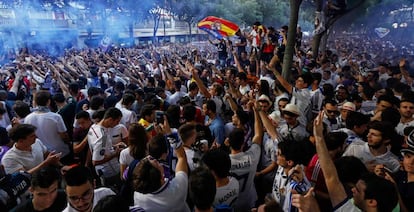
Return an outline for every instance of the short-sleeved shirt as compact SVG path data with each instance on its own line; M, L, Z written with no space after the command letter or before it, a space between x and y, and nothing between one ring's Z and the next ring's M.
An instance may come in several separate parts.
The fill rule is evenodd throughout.
M210 130L212 135L218 144L222 145L224 142L224 123L222 119L218 116L216 116L216 118L210 123L209 128ZM208 116L206 116L206 120L208 120Z
M395 129L398 134L402 136L404 135L404 129L409 126L414 126L414 120L406 123L403 123L399 122Z
M278 128L281 138L289 140L300 141L301 141L309 136L309 133L307 132L305 127L301 124L299 124L293 127L291 127L286 123L284 123Z
M109 133L111 137L112 146L117 144L128 137L129 136L128 131L128 130L123 124L119 124L114 127L109 129Z
M16 148L15 145L8 151L6 153L2 158L1 162L4 167L6 173L11 174L20 170L27 171L35 167L44 161L44 155L47 151L46 146L38 139L36 139L35 143L31 145L32 149L31 151L23 151Z
M213 204L213 206L222 205L227 205L231 207L233 206L238 197L239 193L239 182L233 177L228 177L229 181L227 185L221 187L217 187L215 198Z
M239 184L239 196L237 202L236 200L235 209L236 211L240 210L242 211L246 210L250 210L254 205L257 198L256 191L254 184L254 179L258 163L259 164L261 148L259 144L253 143L249 149L245 152L241 152L236 154L230 154L231 163L231 167L230 171L234 177L238 180Z
M397 172L400 168L400 164L398 159L394 154L387 150L387 152L382 155L376 156L375 156L370 152L369 147L367 142L365 143L354 143L350 144L344 153L343 156L354 156L358 158L364 163L366 163L372 161L377 164L383 164L393 172Z
M120 109L122 113L122 118L120 122L122 124L128 128L130 124L137 122L137 116L134 111L128 109L124 107L120 107L122 108Z
M188 188L188 175L184 172L181 171L176 173L176 177L171 180L165 179L166 181L164 185L158 190L152 193L144 194L138 192L134 192L134 205L139 206L147 212L157 212L161 211L180 212L190 212L190 210L186 203L187 192Z
M47 113L39 112L33 112L25 118L25 124L29 124L33 125L37 127L36 132L37 137L42 141L49 151L61 152L63 157L69 154L70 152L68 144L65 143L60 136L59 133L63 133L67 131L64 121L60 115L52 112L45 112Z
M112 147L111 138L108 128L105 128L100 125L95 124L90 127L87 138L88 138L88 142L90 149L92 152L92 161L100 161L104 159L106 155L111 155L114 151ZM95 168L98 174L102 174L105 177L110 177L114 176L118 174L120 170L120 166L117 158L114 158L109 161L99 165L96 165Z
M130 147L129 147L125 149L123 149L120 153L119 162L121 165L125 165L127 166L135 159L131 156L130 151Z
M305 111L306 113L306 109L311 110L311 95L309 89L306 88L302 89L298 89L294 87L292 89L292 97L290 103L296 104L299 110L302 114L298 117L299 122L303 125L306 126L308 121L306 117L307 114L304 114Z

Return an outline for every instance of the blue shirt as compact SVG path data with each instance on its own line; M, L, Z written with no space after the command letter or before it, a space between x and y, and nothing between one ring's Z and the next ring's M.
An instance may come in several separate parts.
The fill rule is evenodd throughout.
M210 123L209 128L212 134L212 135L215 139L217 143L217 144L222 145L224 142L224 123L222 119L218 116L216 116L216 118ZM208 115L207 117L206 115L205 120L206 124L209 119Z

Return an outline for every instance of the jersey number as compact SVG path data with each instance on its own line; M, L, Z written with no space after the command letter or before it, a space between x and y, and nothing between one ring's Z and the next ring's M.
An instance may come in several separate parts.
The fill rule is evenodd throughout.
M249 177L249 173L244 174L242 175L238 175L234 173L231 173L231 176L235 177L238 181L240 185L242 185L240 192L243 192L245 190L247 182Z

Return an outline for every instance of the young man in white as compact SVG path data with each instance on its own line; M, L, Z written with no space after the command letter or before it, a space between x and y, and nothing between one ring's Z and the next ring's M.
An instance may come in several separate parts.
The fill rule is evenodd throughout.
M252 140L253 143L247 151L245 152L242 151L244 142L244 130L237 128L231 132L227 141L230 145L230 151L231 167L230 171L232 175L239 181L239 196L236 202L234 207L235 211L248 211L255 206L255 202L257 198L256 191L254 184L254 179L256 172L257 166L259 162L260 158L261 146L263 138L263 127L257 110L254 107L255 123L255 135Z
M112 138L110 133L110 129L118 125L122 117L122 114L120 110L115 108L109 108L105 113L103 120L97 124L91 126L88 133L88 142L90 149L92 153L92 162L99 177L101 177L102 184L106 186L114 186L119 185L120 181L119 173L120 165L117 158L118 158L121 148L118 146L112 146Z
M50 93L47 91L38 91L35 96L35 103L37 107L37 110L28 115L24 120L25 124L29 124L33 125L37 127L36 134L46 147L47 147L48 151L53 151L62 153L61 157L64 164L71 162L69 146L69 138L66 127L62 118L59 114L51 112L48 108L50 104Z
M125 93L122 98L121 107L120 109L122 113L122 118L120 123L124 125L127 128L129 128L129 125L133 123L137 122L137 116L134 111L131 110L132 105L135 101L135 97L133 94Z
M393 172L397 172L400 168L400 164L398 158L392 153L388 150L388 146L393 129L392 127L384 122L375 121L369 124L369 131L367 137L367 142L363 143L355 142L349 145L345 152L344 152L343 156L354 156L360 159L367 167L369 171L374 171L375 166L378 164L382 164Z
M277 79L290 95L292 96L290 102L298 107L298 109L301 113L299 117L299 121L302 125L306 126L308 122L307 112L312 109L311 107L311 103L310 99L311 95L308 87L312 82L312 76L309 74L303 74L298 76L295 82L295 86L293 86L276 70L275 66L279 59L276 54L270 62L269 65L270 70L272 70L275 75Z
M33 125L24 124L20 124L12 128L9 133L9 136L15 143L12 148L8 151L6 153L1 160L1 163L4 167L6 173L11 174L20 171L25 171L31 174L35 172L48 165L58 165L61 153L49 152L47 149L37 137L35 133L36 129Z

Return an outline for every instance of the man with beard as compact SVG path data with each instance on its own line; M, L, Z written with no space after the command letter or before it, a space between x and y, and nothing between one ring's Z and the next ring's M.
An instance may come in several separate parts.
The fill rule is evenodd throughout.
M357 143L355 142L350 144L342 156L354 156L360 159L367 167L370 172L374 171L375 165L382 164L393 172L397 172L400 168L400 164L398 158L392 153L388 150L387 145L389 144L392 133L393 128L389 124L385 122L374 121L369 124L368 129L367 142L363 143Z

